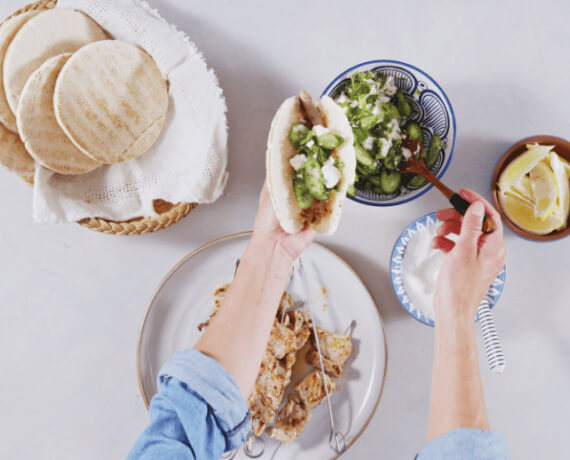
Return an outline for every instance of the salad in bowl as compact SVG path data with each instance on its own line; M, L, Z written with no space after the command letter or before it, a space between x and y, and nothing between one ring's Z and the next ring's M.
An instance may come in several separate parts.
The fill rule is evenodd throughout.
M423 177L413 174L403 174L397 171L412 155L423 156L428 167L437 177L443 176L452 158L455 140L455 120L453 110L446 95L433 79L417 68L397 61L370 61L351 68L336 77L322 93L331 97L342 109L348 118L354 134L354 145L357 163L355 184L347 191L350 197L362 203L381 206L400 204L421 196L431 187Z

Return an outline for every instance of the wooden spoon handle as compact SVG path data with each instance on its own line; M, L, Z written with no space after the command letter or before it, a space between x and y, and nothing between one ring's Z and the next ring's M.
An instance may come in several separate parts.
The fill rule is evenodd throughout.
M462 215L464 215L471 204L460 196L461 195L454 193L449 200L456 210ZM493 222L488 215L485 215L483 220L482 229L483 233L488 234L494 231L495 227Z

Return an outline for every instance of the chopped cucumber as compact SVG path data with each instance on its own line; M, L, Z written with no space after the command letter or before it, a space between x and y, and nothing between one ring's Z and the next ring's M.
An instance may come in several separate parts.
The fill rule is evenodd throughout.
M358 144L354 144L357 162L362 164L362 165L370 167L374 166L375 160L369 153L369 152L360 145Z
M421 128L417 123L413 122L409 122L406 126L405 129L407 132L410 139L413 139L418 140L418 145L423 145L423 132Z
M329 132L317 137L317 141L318 145L329 150L332 150L336 148L344 142L344 140L342 137L331 132Z
M388 102L384 102L381 104L383 115L384 113L383 119L386 120L391 120L395 119L399 121L400 119L401 121L401 115L396 105L393 104Z
M373 115L369 115L362 118L361 117L360 124L361 128L367 130L379 122L379 120L378 116Z
M412 105L411 104L407 99L403 93L402 91L398 90L396 94L396 101L398 109L401 115L405 118L406 118L410 117L413 111Z
M399 189L401 182L401 174L395 171L382 170L380 177L380 184L382 189L386 194L390 194L395 193Z
M318 160L321 165L325 163L329 157L329 155L324 149L319 146L313 146L314 152L315 150L317 160Z
M359 127L353 127L353 131L354 135L355 143L360 143L364 142L367 138L368 134L367 130L364 129Z
M316 157L312 156L305 161L303 168L304 185L311 196L319 200L325 201L329 199L331 193L325 187L323 175L321 170L321 166Z
M439 156L442 146L442 141L441 137L436 133L433 137L428 150L425 159L426 165L430 170L436 162Z
M312 130L308 129L303 123L299 122L295 122L291 127L289 133L289 140L294 148L296 149L310 140L312 136Z
M412 189L416 189L424 185L427 181L425 178L420 175L415 174L408 183L408 187Z
M293 183L294 187L294 191L297 203L301 209L305 209L309 208L312 204L314 200L306 188L302 179L294 178Z
M375 175L367 178L367 179L371 186L372 184L372 188L378 188L382 189L381 182L381 176L379 175Z

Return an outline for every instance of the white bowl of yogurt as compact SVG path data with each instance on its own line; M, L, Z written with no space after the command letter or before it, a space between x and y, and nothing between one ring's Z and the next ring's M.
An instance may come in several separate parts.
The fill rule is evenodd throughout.
M390 276L393 289L400 304L411 316L422 323L433 327L435 317L433 303L438 273L445 256L443 252L432 248L431 243L437 233L437 229L442 222L437 219L436 213L432 212L412 222L399 236L392 251L390 266ZM486 296L492 309L500 297L504 288L507 270L503 268L491 285Z

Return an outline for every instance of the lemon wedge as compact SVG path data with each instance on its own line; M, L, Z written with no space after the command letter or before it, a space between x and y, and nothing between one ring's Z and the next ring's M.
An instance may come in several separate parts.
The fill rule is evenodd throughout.
M557 181L554 174L550 168L540 161L530 172L530 178L534 199L536 200L535 213L535 217L539 219L544 220L551 215L553 210L557 203L558 193Z
M535 218L535 208L528 205L522 201L507 194L501 193L499 196L502 208L509 219L520 228L532 234L543 235L550 233L564 226L565 220L560 216L552 214L548 216L543 220Z
M510 187L519 184L524 176L530 172L540 161L547 157L550 151L554 147L550 146L532 145L527 145L528 150L510 163L503 172L499 180L499 187L503 192Z
M530 177L526 175L522 177L521 181L517 184L510 186L507 190L512 192L518 195L522 198L530 202L534 207L536 204L536 202L532 188Z
M564 167L566 171L568 178L570 178L570 163L566 160L563 157L562 159L559 155L559 158Z
M554 152L550 152L549 156L550 158L550 165L557 184L558 194L558 199L557 206L559 209L562 216L567 220L570 213L570 182L565 170L564 166L559 156Z

